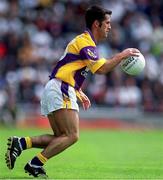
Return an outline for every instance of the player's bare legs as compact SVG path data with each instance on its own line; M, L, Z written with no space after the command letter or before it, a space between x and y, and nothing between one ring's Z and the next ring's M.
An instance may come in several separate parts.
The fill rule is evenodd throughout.
M78 112L74 110L61 109L52 113L48 116L49 121L54 134L53 135L47 134L42 135L38 136L30 137L31 145L30 149L32 147L37 148L45 148L42 153L42 155L46 157L48 159L53 156L61 152L72 144L77 141L79 134L79 121ZM6 154L6 163L9 169L13 169L16 159L26 147L23 150L20 146L20 142L18 138L19 137L11 137L9 141L9 149ZM18 151L19 152L15 152L15 146ZM17 153L16 155L15 157L15 153Z
M54 138L46 148L42 151L42 155L46 157L48 159L61 152L74 143L78 140L79 136L79 119L78 112L74 110L66 109L62 109L52 113L52 114L48 116L49 120L49 121L54 132L55 132L56 126L55 128L56 124L59 131L60 136Z

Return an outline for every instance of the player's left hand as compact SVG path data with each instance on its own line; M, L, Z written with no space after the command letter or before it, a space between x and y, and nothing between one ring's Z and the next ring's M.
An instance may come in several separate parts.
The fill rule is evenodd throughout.
M82 90L77 91L79 92L80 97L79 98L82 104L84 110L86 110L90 108L91 104L91 103L89 99L84 93Z

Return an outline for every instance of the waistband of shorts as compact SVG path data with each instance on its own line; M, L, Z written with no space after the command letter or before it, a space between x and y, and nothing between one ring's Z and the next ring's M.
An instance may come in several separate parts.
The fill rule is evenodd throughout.
M52 78L50 78L49 81L55 79L61 82L61 83L66 85L67 87L67 85L70 86L76 90L74 91L78 91L80 90L74 87L68 83L58 78L54 77ZM50 77L50 76L49 75L49 77Z

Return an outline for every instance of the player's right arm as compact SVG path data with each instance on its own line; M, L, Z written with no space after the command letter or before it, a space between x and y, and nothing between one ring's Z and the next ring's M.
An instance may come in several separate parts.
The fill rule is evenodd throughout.
M82 90L83 89L80 89L77 91L76 92L78 98L82 104L84 110L86 110L90 108L91 104L90 100L89 99L86 95Z
M111 71L124 59L131 56L139 56L140 51L138 49L134 48L130 48L126 49L119 53L114 56L106 61L96 72L96 73L101 74L105 74Z

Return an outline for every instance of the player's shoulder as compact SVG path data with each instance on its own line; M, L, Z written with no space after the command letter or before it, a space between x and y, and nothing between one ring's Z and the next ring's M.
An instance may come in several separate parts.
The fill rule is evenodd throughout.
M84 32L83 33L77 36L76 39L79 41L83 41L87 42L92 43L92 40L89 34L90 33Z
M89 46L96 46L94 42L89 34L90 33L85 32L81 34L76 37L76 42L81 48Z

